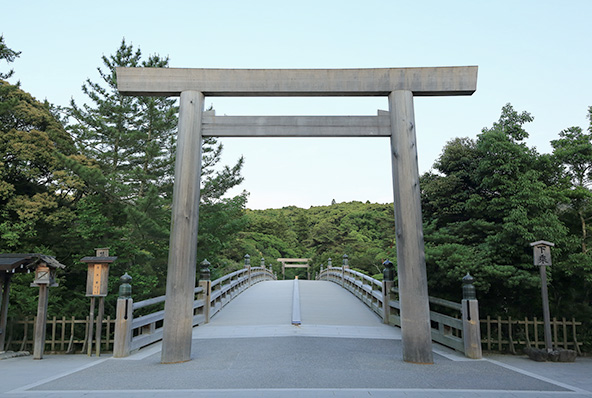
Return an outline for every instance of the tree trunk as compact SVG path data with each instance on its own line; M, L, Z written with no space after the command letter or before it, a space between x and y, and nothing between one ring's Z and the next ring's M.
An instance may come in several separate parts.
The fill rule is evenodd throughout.
M587 253L586 240L587 236L586 227L586 221L583 215L583 211L579 211L578 214L580 218L582 231L582 253L585 254Z

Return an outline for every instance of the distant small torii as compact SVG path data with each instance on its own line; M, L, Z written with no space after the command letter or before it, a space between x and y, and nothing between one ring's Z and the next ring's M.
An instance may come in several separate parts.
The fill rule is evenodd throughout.
M285 268L307 268L307 277L309 281L311 279L309 262L312 259L306 258L278 258L277 261L282 263L282 275L285 280Z

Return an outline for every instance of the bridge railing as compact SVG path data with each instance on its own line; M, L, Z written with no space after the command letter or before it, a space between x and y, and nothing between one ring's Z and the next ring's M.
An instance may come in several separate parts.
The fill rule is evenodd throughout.
M474 288L470 279L473 298L467 297L459 303L429 296L431 330L432 340L443 345L464 353L468 358L481 358L481 349L478 310L478 304L474 296ZM331 281L340 285L352 293L383 319L383 323L401 327L400 313L399 289L395 287L391 277L381 281L354 270L346 266L340 267L328 267L320 272L317 279Z
M117 317L115 327L114 347L113 354L114 358L127 357L131 352L163 339L164 309L160 309L165 301L166 296L161 296L134 303L131 297L131 278L126 274L121 278L122 283L117 304ZM276 279L271 270L264 267L252 267L246 263L244 268L221 277L213 281L209 281L209 263L203 261L201 270L199 284L194 291L193 314L192 325L196 326L206 323L228 303L245 290L254 284L266 280L272 280ZM155 308L154 312L134 317L134 311L151 307Z

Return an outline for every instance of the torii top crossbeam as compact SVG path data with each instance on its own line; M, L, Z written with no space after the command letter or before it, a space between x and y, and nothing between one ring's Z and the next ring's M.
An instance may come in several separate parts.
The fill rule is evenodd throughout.
M352 69L206 69L184 68L117 68L118 91L124 95L179 96L182 91L200 91L206 96L387 96L390 92L398 90L407 90L412 92L414 96L436 96L471 95L476 89L478 66L460 66L454 67L386 68Z

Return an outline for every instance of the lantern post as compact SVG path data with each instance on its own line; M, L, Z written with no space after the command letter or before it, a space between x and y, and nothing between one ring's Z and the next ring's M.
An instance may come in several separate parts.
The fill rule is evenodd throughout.
M87 352L88 356L92 356L93 336L93 330L95 303L95 298L98 298L99 305L96 323L96 333L95 337L96 349L96 356L100 356L102 325L104 310L104 299L108 292L108 281L109 265L118 258L116 257L109 257L109 248L97 248L95 257L83 257L80 261L88 264L87 283L86 296L91 298L90 304L89 325L87 339Z
M43 357L45 345L46 325L49 291L49 287L55 287L59 285L55 282L55 268L50 268L46 262L42 261L35 267L35 278L31 286L34 287L39 287L38 309L35 327L34 348L33 359L42 359Z

